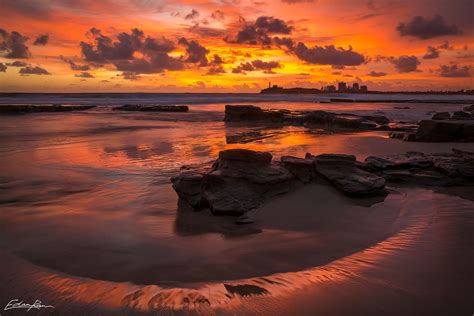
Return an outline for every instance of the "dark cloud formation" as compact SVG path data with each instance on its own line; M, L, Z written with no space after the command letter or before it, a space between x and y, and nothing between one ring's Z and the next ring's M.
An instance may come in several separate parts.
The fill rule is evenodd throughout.
M5 58L16 58L20 59L29 58L31 54L30 53L28 46L26 46L26 41L29 39L18 32L14 31L10 33L3 29L0 29L0 52L3 53Z
M72 70L83 71L85 71L90 70L90 66L86 64L77 64L75 63L71 60L68 61L68 62Z
M423 59L435 59L439 57L440 55L439 50L437 48L430 46L427 47L427 51L426 53L423 57Z
M189 14L188 13L185 17L186 20L192 20L198 18L200 14L199 13L197 10L193 9L192 10Z
M439 15L436 15L432 18L427 18L420 16L415 16L411 21L407 22L402 22L396 27L401 36L412 36L417 38L426 40L431 38L450 35L457 35L463 32L455 25L448 25L445 21L443 17Z
M48 71L38 66L27 66L27 67L20 69L19 73L23 75L28 75L32 74L37 75L51 75Z
M122 77L126 80L137 80L141 78L137 73L133 72L124 72L123 74L122 72Z
M460 78L471 77L471 67L469 66L458 66L457 64L453 64L451 65L441 65L437 72L443 77L454 78Z
M11 63L7 63L6 65L12 67L26 67L28 64L24 62L20 61L15 61Z
M6 72L7 68L7 66L2 63L0 63L0 72Z
M210 51L196 41L192 40L190 41L183 37L179 39L178 43L186 47L186 56L184 61L190 63L197 63L201 66L205 66L208 64L208 60L206 56L209 52Z
M35 39L34 44L35 45L45 46L48 43L49 39L49 35L41 35L39 36Z
M363 55L352 50L352 46L347 50L341 47L337 48L333 45L323 46L316 46L309 48L303 43L299 42L296 46L292 51L298 58L306 62L311 64L334 65L341 65L350 66L359 65L365 62L366 58Z
M274 37L273 38L273 42L276 46L281 47L285 46L288 50L292 50L293 49L295 44L292 38L288 37L280 37L276 36Z
M255 45L260 44L266 46L270 46L272 43L272 39L269 35L276 34L289 34L293 31L293 27L289 25L284 21L280 19L268 16L261 16L253 23L247 23L244 21L245 25L237 34L236 38L232 40L227 37L225 40L230 43L247 44Z
M130 33L123 32L118 34L115 41L111 38L102 34L99 29L91 28L88 34L92 39L92 43L81 42L82 53L86 62L94 64L113 64L117 69L126 73L157 73L169 70L179 70L185 68L182 60L172 57L167 54L175 48L174 43L164 38L159 38L145 37L144 32L136 28L132 29ZM141 57L135 57L136 52L140 53Z
M258 59L250 62L244 62L242 63L237 67L232 70L233 73L244 73L248 71L262 71L269 74L273 74L274 73L273 69L282 67L281 66L281 64L277 61L272 61L266 62Z
M222 64L224 63L223 59L217 54L214 54L212 61L212 63L217 65Z
M402 55L404 56L395 57L391 57L387 59L394 65L398 72L402 73L415 72L419 70L417 68L419 64L420 66L420 62L416 56L410 56Z
M216 66L210 67L207 73L209 75L216 75L221 74L226 72L222 65L218 65Z
M367 76L376 77L382 77L387 75L388 74L384 72L380 72L372 71L371 72L367 74Z
M88 72L82 72L79 74L75 74L75 77L84 78L95 78L95 76L94 76Z

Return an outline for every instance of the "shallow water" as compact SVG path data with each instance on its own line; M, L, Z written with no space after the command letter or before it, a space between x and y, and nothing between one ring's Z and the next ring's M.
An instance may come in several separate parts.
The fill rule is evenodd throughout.
M115 282L128 282L139 285L157 284L164 287L183 286L195 287L203 282L214 282L259 277L285 272L294 272L326 265L374 246L416 224L413 218L444 220L436 203L445 205L442 211L452 217L455 210L465 210L471 229L473 204L470 194L393 187L385 200L362 201L345 198L328 186L308 187L270 202L257 214L257 223L247 226L236 226L233 218L212 216L206 212L193 212L179 204L169 180L182 165L206 162L215 158L220 150L236 147L270 151L276 160L283 155L303 156L307 153L354 153L360 161L371 155L402 153L409 150L428 152L447 152L453 147L474 151L474 144L437 144L404 142L388 138L385 132L330 134L301 127L245 127L222 123L223 103L206 105L191 105L189 113L118 113L105 106L85 112L0 116L0 229L0 245L2 250L35 266L68 276ZM428 111L439 108L457 110L461 105L432 105L414 104L415 111L393 109L394 104L362 104L338 105L280 102L260 106L272 108L309 109L319 108L352 113L383 113L392 118L415 120ZM442 241L450 242L459 237L457 232L446 231Z

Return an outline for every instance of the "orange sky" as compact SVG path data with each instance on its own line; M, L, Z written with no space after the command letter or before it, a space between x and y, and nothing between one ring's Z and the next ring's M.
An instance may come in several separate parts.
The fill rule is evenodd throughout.
M36 0L2 0L0 4L1 19L0 30L0 92L85 92L89 91L134 92L257 92L270 82L287 87L319 87L339 81L358 82L368 85L370 90L446 90L474 88L474 5L472 0L351 0L252 0L220 0L209 1L187 0L174 1L130 0ZM292 46L279 44L275 37L291 39ZM90 54L86 53L81 41L90 46ZM120 39L119 33L126 33L127 40ZM148 45L147 37L159 45ZM135 28L139 30L135 38L131 30ZM13 65L16 60L26 64Z

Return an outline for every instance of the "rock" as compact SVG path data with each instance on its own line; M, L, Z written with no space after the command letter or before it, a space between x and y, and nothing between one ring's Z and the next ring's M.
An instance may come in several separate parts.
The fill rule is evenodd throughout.
M368 157L365 161L365 167L370 171L374 172L383 177L388 181L413 183L417 184L443 186L450 185L474 185L474 153L465 152L454 149L452 153L432 154L425 154L417 152L409 152L399 155L391 155L379 157Z
M353 114L343 113L335 113L324 111L299 111L277 110L264 110L258 107L251 105L227 105L225 111L225 116L224 120L227 122L255 122L277 123L289 125L315 125L322 126L326 128L337 128L361 130L377 129L379 125L388 123L388 119L380 115L370 116L373 120Z
M314 175L313 172L313 160L289 156L282 156L281 159L283 166L293 174L293 176L304 183L307 183L311 181Z
M474 121L470 120L449 121L429 120L422 120L420 123L415 136L415 141L434 142L463 141L474 141Z
M399 139L403 139L405 136L405 132L404 132L394 131L396 132L392 132L388 133L388 135L390 138Z
M385 179L374 174L367 172L356 167L356 161L355 156L348 155L324 154L315 157L314 163L316 173L324 177L337 188L347 195L354 196L362 196L385 193Z
M380 115L370 115L368 116L364 116L362 117L370 121L376 122L378 124L383 125L387 125L391 122L390 121L386 116Z
M408 106L401 107L399 106L395 106L394 109L410 109L410 107Z
M430 158L419 152L407 152L406 154L382 156L378 157L372 156L367 157L364 162L366 166L369 170L376 171L384 170L389 169L398 169L421 168L427 168L433 166L433 162Z
M473 119L470 113L462 111L457 111L453 112L452 118L458 120L462 120L469 119L467 120Z
M416 133L414 132L405 132L405 134L403 138L404 141L415 141L416 139Z
M227 150L219 152L219 158L221 162L238 162L254 164L263 165L269 165L272 159L272 155L267 152L259 152L250 150L242 149L233 149L231 150Z
M189 110L188 106L166 105L157 105L137 104L129 104L125 105L113 108L113 110L126 111L152 112L188 112Z
M262 110L261 108L251 105L225 105L225 114L224 121L229 122L241 122L264 121L276 123L280 123L283 122L285 112L273 110Z
M290 191L295 178L289 171L280 165L271 162L272 157L270 153L239 149L220 151L219 157L205 172L184 170L177 177L172 178L173 186L180 198L184 200L195 209L199 209L203 207L209 207L214 214L240 215L250 210L257 208L269 197Z
M49 104L47 105L0 105L0 114L19 114L30 113L53 112L60 112L81 111L90 109L95 108L95 106L89 105L55 105Z
M183 170L178 176L171 179L173 188L174 188L180 198L187 202L192 208L199 208L201 203L201 189L204 177L203 174L192 170Z
M244 224L250 224L255 222L255 221L252 215L250 213L252 212L248 212L238 217L235 222L237 224L243 225Z
M451 117L450 113L448 112L438 112L436 113L432 116L432 120L443 120L450 119Z
M465 107L462 109L466 112L473 112L474 110L474 105L470 105Z

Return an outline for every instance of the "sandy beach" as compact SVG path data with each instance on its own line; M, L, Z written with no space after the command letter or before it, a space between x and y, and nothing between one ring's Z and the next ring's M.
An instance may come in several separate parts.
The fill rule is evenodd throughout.
M222 105L196 106L187 113L116 113L106 107L82 112L1 117L2 149L1 234L2 258L2 283L10 290L1 292L1 302L21 296L24 300L37 298L71 314L113 314L119 311L134 314L152 314L157 311L173 314L248 315L268 314L287 315L394 314L413 313L439 315L449 313L454 305L458 314L472 311L473 276L471 266L473 241L469 233L474 223L474 197L471 187L446 188L387 185L388 196L358 199L346 197L322 180L270 200L255 212L253 224L236 225L233 217L212 215L207 209L197 213L178 200L169 180L183 164L210 162L221 150L239 148L270 152L275 156L332 153L354 154L361 161L371 155L396 154L414 150L426 153L448 152L452 147L473 152L473 143L417 143L388 138L386 131L329 133L304 127L240 126L222 122ZM277 103L278 108L302 108L308 104ZM361 104L354 112L371 111L371 105ZM388 115L397 115L391 104Z

